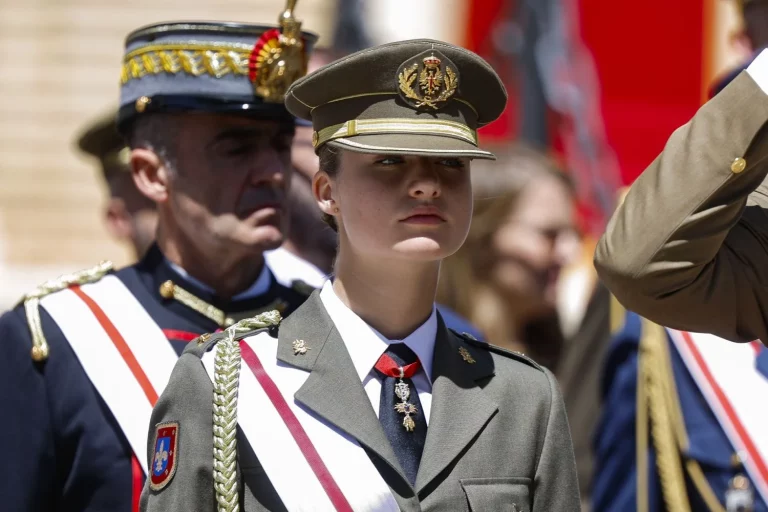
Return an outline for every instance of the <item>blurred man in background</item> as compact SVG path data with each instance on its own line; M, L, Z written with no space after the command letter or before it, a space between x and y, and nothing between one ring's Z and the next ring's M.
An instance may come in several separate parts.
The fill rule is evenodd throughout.
M132 247L133 259L138 260L142 258L154 241L157 224L157 210L155 204L136 189L131 172L130 161L130 150L116 128L116 110L91 121L83 133L78 137L77 144L82 152L95 158L99 162L101 174L109 193L109 197L104 208L104 220L107 230L113 238Z

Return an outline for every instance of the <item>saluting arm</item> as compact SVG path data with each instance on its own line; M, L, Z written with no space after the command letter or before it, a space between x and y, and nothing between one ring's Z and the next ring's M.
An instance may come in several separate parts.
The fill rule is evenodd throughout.
M199 356L185 352L177 362L167 386L153 409L148 438L148 475L141 497L140 508L142 512L159 512L216 511L216 506L213 479L213 455L212 408L213 386ZM177 449L171 462L163 451L156 448L156 426L160 424L177 424ZM152 475L156 464L161 477L155 481L162 480L163 471L172 467L173 474L165 481L159 484L164 486L158 490L152 488ZM167 449L165 443L162 448Z
M764 128L768 117L768 53L764 52L746 70L701 109L690 122L674 132L664 150L633 184L623 203L614 214L595 251L595 265L600 277L624 306L660 324L683 330L710 332L734 341L767 340L768 285L768 184L763 183L768 173L768 131Z

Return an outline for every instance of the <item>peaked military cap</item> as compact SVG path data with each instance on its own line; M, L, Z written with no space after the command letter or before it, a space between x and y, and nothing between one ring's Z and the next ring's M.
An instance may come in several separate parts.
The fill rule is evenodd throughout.
M447 155L494 159L493 154L478 148L477 129L497 119L506 107L507 93L499 77L490 65L477 55L467 50L444 42L423 39L391 43L360 51L323 67L296 81L286 93L286 106L295 117L311 120L315 131L313 141L316 151L325 144L346 150L367 153L407 154L428 156Z
M100 161L104 178L108 182L120 173L129 171L130 153L123 138L118 132L116 126L116 110L113 110L91 121L77 139L78 148L84 153L96 158Z
M123 133L137 117L154 112L206 112L250 115L261 118L294 121L283 105L284 93L292 82L306 73L308 57L317 39L316 34L301 30L301 23L294 18L291 6L294 0L279 18L279 25L268 25L222 22L171 22L155 24L138 29L127 36L121 76L121 92L118 128Z

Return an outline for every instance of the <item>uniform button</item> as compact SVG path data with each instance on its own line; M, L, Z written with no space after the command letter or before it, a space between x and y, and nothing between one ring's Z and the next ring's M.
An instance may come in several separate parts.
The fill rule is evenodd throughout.
M731 167L731 171L736 174L740 173L745 170L747 164L745 159L740 157L738 157L732 162Z

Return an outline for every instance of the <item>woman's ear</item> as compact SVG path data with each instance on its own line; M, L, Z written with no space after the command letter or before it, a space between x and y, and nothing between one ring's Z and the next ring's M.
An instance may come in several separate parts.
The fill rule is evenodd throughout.
M332 180L325 171L318 171L314 176L312 182L312 191L314 196L321 211L325 214L335 216L339 213L339 208L334 198L334 186Z
M142 194L156 203L161 203L166 201L168 196L168 187L170 175L169 170L163 161L154 151L144 148L136 148L131 151L130 163L133 179L136 186Z

